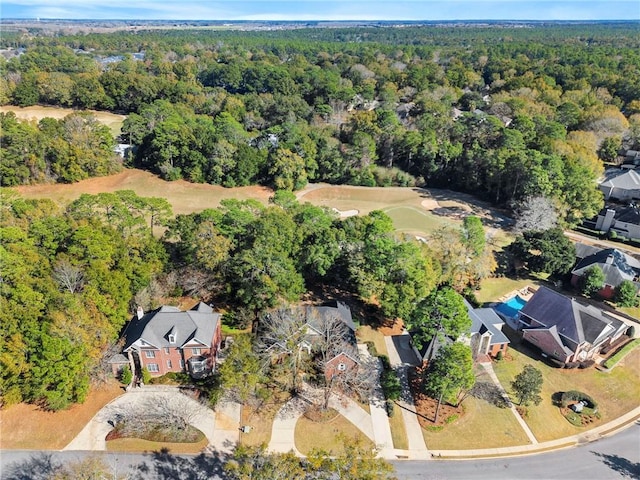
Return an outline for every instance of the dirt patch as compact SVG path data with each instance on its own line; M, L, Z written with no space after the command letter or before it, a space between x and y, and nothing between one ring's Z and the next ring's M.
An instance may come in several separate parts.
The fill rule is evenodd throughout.
M396 320L386 319L381 325L378 329L383 335L388 336L393 336L402 335L404 331L404 323L402 319L394 319Z
M411 392L415 403L418 420L422 428L433 431L437 431L443 428L447 425L455 422L464 415L464 408L461 406L456 407L443 403L441 404L437 424L435 421L435 417L438 401L426 395L422 390L422 378L423 368L417 367L409 370L409 377Z
M73 405L70 409L57 412L47 412L34 405L26 404L14 405L0 411L2 434L0 436L0 449L48 449L55 450L64 448L82 429L101 408L116 397L124 393L119 383L114 381L103 386L92 388L84 404Z
M126 169L115 175L93 178L72 184L51 184L14 187L16 191L25 198L48 198L63 206L78 198L82 193L95 194L120 190L132 190L137 194L144 197L159 197L166 198L172 206L175 214L185 214L202 211L207 208L214 208L220 205L220 200L234 198L239 200L254 199L266 205L273 192L266 187L256 186L229 188L206 184L195 184L182 180L168 182L149 172L136 169Z

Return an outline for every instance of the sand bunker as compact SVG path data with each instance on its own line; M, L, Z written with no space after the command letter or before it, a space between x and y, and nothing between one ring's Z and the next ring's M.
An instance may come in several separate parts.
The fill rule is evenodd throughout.
M337 213L338 213L339 217L342 219L358 215L359 214L359 210L355 209L343 211L341 211L335 208L331 209Z
M426 199L421 202L421 206L427 210L432 210L439 207L439 205L437 201L433 199Z

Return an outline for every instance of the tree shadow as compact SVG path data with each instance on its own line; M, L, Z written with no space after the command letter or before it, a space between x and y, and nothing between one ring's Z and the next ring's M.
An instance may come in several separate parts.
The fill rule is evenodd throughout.
M2 480L46 480L52 477L63 465L54 459L52 453L36 453L24 461L11 463L2 473Z
M591 451L596 457L600 457L600 460L608 467L624 477L633 478L640 478L640 463L636 463L625 458L614 454L607 454Z
M191 480L220 479L227 478L222 465L228 460L225 455L216 453L212 455L202 453L194 457L178 456L171 454L168 449L163 449L151 453L148 461L144 461L134 467L137 473L131 478L140 479L152 478L160 480Z

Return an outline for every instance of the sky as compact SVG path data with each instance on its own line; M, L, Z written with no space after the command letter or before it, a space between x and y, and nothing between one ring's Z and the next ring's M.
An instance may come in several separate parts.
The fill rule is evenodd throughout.
M398 0L255 0L251 1L239 0L216 1L204 0L0 0L0 18L111 19L180 20L640 20L640 0L615 0L593 1L569 0Z

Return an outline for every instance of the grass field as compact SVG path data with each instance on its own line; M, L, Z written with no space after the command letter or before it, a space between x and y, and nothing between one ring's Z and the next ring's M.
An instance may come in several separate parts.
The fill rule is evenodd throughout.
M362 442L362 446L366 448L373 448L374 444L367 437L362 434L358 428L341 415L338 415L335 419L324 423L314 422L303 416L297 421L295 429L295 443L296 447L301 453L307 455L313 448L319 448L331 452L335 455L339 455L344 453L342 437L348 441L356 438Z
M189 183L183 180L168 182L151 173L135 169L127 169L115 175L88 179L72 184L51 184L14 187L24 198L48 198L63 206L78 198L83 193L93 194L123 190L132 190L141 196L166 198L171 204L175 214L192 213L219 206L221 200L230 198L241 199L255 199L266 205L273 193L269 188L258 186L227 188L214 185ZM384 210L392 219L398 231L418 235L427 235L435 229L448 223L458 225L460 220L434 215L428 211L439 206L438 202L468 205L455 199L459 194L453 192L446 192L453 200L443 200L444 193L440 192L438 201L431 198L426 190L414 188L392 187L363 187L340 185L312 184L296 194L300 201L333 208L343 211L356 210L361 214L366 214L374 210Z
M38 121L43 118L49 117L50 118L61 119L72 113L78 111L69 108L42 106L19 107L18 106L0 106L0 111L5 113L10 111L15 113L17 118L25 120L33 120ZM87 110L95 116L97 120L109 127L114 136L120 135L123 122L126 116L103 111Z
M552 398L553 393L574 390L585 392L595 399L602 417L594 426L611 421L638 406L640 395L640 371L637 367L640 363L640 348L630 354L610 373L601 372L594 369L558 369L534 359L518 350L524 350L524 345L509 349L511 359L499 362L493 366L501 383L509 393L511 382L526 364L531 364L542 371L544 380L543 389L541 395L543 399L539 406L528 406L528 415L525 419L538 441L547 441L584 432L585 428L574 427L561 414L559 408L553 405Z
M495 448L522 445L530 443L522 428L518 423L510 409L496 407L483 400L469 397L464 402L465 414L453 424L445 426L441 431L437 432L422 430L425 441L428 447L435 450L449 450Z
M95 414L105 405L118 396L124 393L119 383L114 381L100 388L92 388L84 404L73 405L70 409L56 412L43 411L34 405L20 404L4 408L0 412L2 434L0 436L0 449L25 449L58 450L64 448L82 429Z

